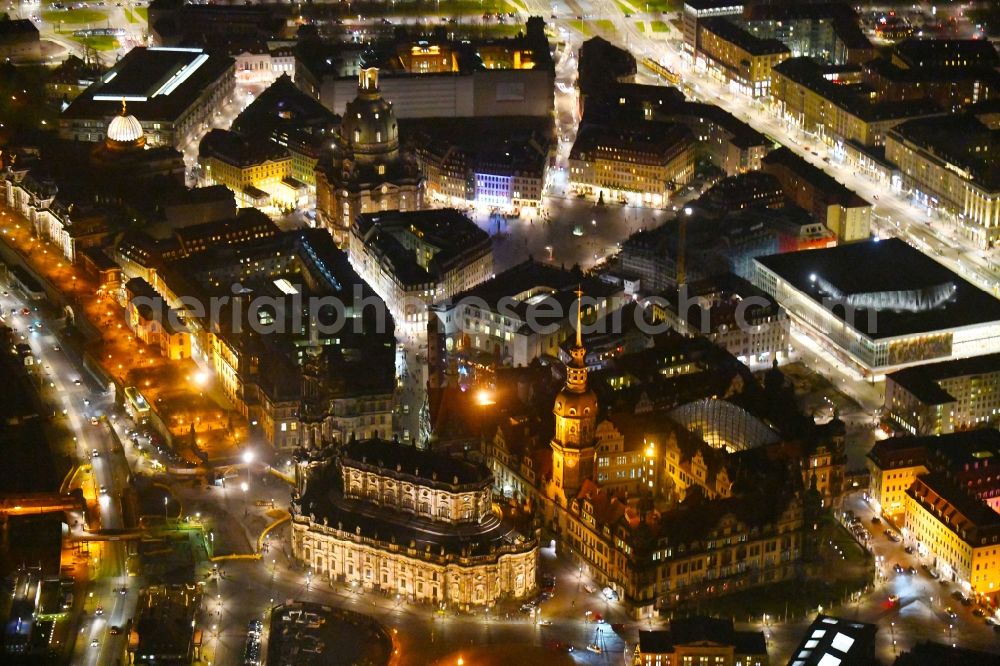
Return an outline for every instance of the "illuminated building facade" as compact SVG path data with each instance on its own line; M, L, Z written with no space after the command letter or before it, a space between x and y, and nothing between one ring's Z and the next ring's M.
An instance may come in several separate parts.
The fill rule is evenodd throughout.
M497 119L463 118L450 122L410 120L404 124L414 145L417 162L425 180L426 196L449 205L463 206L473 203L505 208L536 207L540 205L546 182L549 157L552 146L552 126L550 120L533 118Z
M816 221L820 222L836 234L838 241L843 243L864 240L870 238L872 204L818 168L804 160L785 146L768 153L761 161L763 172L775 175L786 194L788 201L808 211Z
M527 366L532 360L544 356L557 357L560 353L560 345L572 336L573 289L581 284L580 276L572 272L529 259L471 289L459 293L448 302L440 298L432 310L442 326L445 349L448 353L459 352L513 367ZM582 283L587 290L589 302L583 314L588 322L615 310L624 302L624 293L620 288L592 278L584 278ZM536 326L529 325L533 319L546 325Z
M696 616L671 619L669 630L641 631L631 661L632 666L768 666L768 659L765 633L761 631L735 631L731 620Z
M364 69L359 74L357 96L345 109L341 126L334 140L335 146L332 156L321 160L316 166L317 211L319 218L340 246L348 244L352 222L361 214L383 211L415 211L423 206L423 182L415 162L400 151L398 126L392 104L384 99L379 88L379 73L377 69Z
M927 558L943 579L952 580L977 595L988 595L994 602L1000 590L1000 483L996 474L997 459L1000 455L1000 433L990 428L937 436L893 438L876 444L867 458L872 480L871 494L877 506L886 516L903 525L904 538L912 541L920 555Z
M200 135L200 129L231 97L235 88L234 61L228 57L211 55L199 48L165 47L137 47L132 49L103 76L75 99L59 119L59 134L61 138L95 142L102 141L107 134L110 121L124 100L140 123L150 146L166 145L180 149Z
M295 208L301 201L306 185L292 178L292 156L288 150L270 139L248 139L228 130L213 129L203 137L199 146L199 162L204 178L208 183L225 185L233 191L238 201L248 206L265 207L273 206L286 209Z
M877 513L885 516L898 525L902 522L906 504L906 493L917 477L928 472L926 465L927 440L923 438L897 437L876 443L868 454L866 463L870 476L869 495Z
M789 314L792 322L839 359L867 375L878 375L899 370L906 366L931 361L979 356L1000 351L1000 308L995 299L900 240L892 239L756 258L755 284L776 299ZM906 264L911 268L904 275L892 267Z
M770 93L771 68L791 56L788 47L778 40L758 38L735 23L723 17L709 17L698 22L698 49L695 62L706 68L711 75L740 93L755 98L767 97Z
M393 211L359 216L352 228L349 240L349 257L353 267L385 302L398 325L416 334L425 334L429 305L444 301L493 277L492 242L488 234L456 209L436 209L410 212Z
M982 114L972 110L963 115L912 121L897 126L887 134L885 158L898 166L901 177L901 187L912 195L917 202L931 209L939 208L957 216L960 231L981 248L991 248L1000 238L1000 183L995 166L997 153L1000 149L1000 127L988 108Z
M315 574L323 578L402 595L411 600L460 607L491 605L502 599L524 597L534 591L538 552L536 540L520 535L492 507L493 476L481 465L387 441L361 439L340 447L324 449L297 463L297 492L292 505L292 554Z
M1000 417L1000 355L992 354L975 358L915 366L887 375L883 416L890 426L912 435L934 435L994 425Z
M656 207L664 206L668 201L671 193L688 182L694 175L695 142L690 130L679 124L643 123L630 129L583 125L570 152L568 164L570 186L579 194L603 200L627 200L633 197L644 205Z
M789 58L772 69L771 102L783 117L807 132L817 134L819 140L832 145L839 143L876 147L885 145L887 131L910 119L944 115L942 110L935 102L922 98L907 100L882 100L872 96L865 86L851 85L851 73L842 67L826 67L808 57Z
M683 503L661 514L643 500L664 493L670 480L665 471L668 442L660 429L614 420L613 427L598 423L598 400L587 379L586 352L579 334L566 367L566 384L554 399L554 431L548 447L517 454L516 428L503 429L492 447L505 449L502 457L487 449L494 467L503 470L503 479L534 504L560 538L559 545L599 583L616 591L636 617L647 617L684 599L715 595L793 576L803 545L803 511L801 497L790 488L801 487L801 479L787 475L788 466L771 467L766 455L759 455L743 469L762 473L746 486L767 494L768 501L757 501L742 492L706 501ZM614 463L618 469L638 471L639 484L616 478L606 484L598 481L602 458ZM652 439L635 438L635 432L660 433ZM624 495L626 487L636 488L636 495ZM628 433L628 443L618 436Z
M553 109L554 68L544 22L539 16L527 19L523 34L505 39L462 40L401 38L396 44L378 52L368 49L362 59L361 50L345 56L346 49L338 48L336 55L300 53L295 67L296 83L334 112L346 116L346 109L355 95L352 79L365 67L379 67L382 93L393 104L397 118L460 118L506 116L550 117Z

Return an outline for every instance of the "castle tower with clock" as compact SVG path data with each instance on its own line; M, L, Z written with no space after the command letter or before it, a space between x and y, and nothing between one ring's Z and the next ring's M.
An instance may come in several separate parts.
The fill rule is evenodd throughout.
M549 497L565 507L573 499L585 480L593 478L596 455L595 433L598 405L596 395L587 386L586 350L582 343L581 321L582 291L577 290L576 344L570 349L571 360L566 368L566 384L556 397L553 410L555 418L555 434L550 444L552 451L552 481Z

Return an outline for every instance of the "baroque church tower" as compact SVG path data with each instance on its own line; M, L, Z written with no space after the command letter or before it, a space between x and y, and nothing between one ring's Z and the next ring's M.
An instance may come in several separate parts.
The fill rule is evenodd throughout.
M555 434L550 444L553 454L553 475L551 496L564 506L573 499L585 480L593 478L596 455L595 433L598 405L596 395L587 386L586 350L583 346L581 326L582 291L577 289L576 343L570 350L571 359L566 368L566 385L556 397L553 412L555 419Z

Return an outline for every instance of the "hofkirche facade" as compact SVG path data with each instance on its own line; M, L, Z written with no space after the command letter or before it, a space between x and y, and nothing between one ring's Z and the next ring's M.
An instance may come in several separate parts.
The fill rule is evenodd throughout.
M534 592L538 551L536 539L522 535L498 515L492 503L493 476L483 465L383 440L359 440L302 455L297 467L297 492L292 503L292 547L294 556L319 577L396 593L415 601L463 606L490 605L503 598L520 598Z

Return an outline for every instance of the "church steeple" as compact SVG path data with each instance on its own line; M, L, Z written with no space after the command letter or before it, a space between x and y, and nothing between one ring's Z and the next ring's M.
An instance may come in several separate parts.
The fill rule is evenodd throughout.
M598 404L596 395L587 386L586 350L582 341L582 290L578 288L575 292L577 296L576 331L575 345L568 350L571 360L566 366L566 386L556 397L553 412L555 419L555 431L551 446L553 453L553 482L552 497L564 503L573 497L584 481L593 477L596 454L595 435Z
M586 355L586 350L582 342L582 289L578 288L575 292L577 296L576 317L576 338L575 345L569 349L571 360L566 369L567 373L566 384L567 390L577 393L584 393L587 389L587 370L585 361Z

